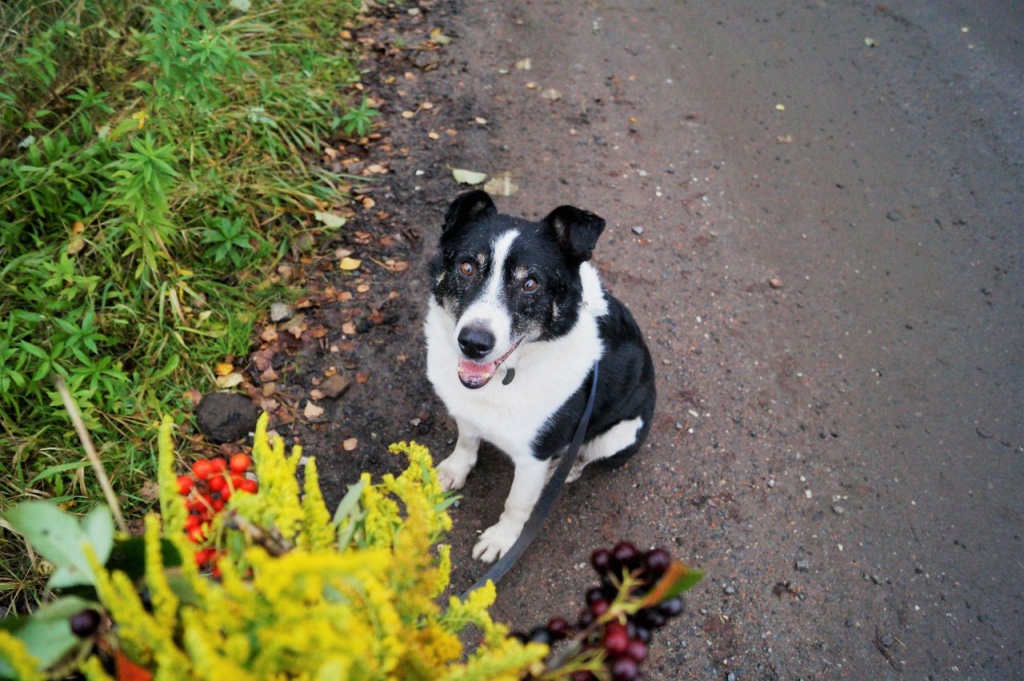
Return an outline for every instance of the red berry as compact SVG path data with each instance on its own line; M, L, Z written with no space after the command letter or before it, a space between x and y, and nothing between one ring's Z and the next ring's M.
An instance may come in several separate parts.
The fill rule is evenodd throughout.
M230 477L231 487L235 490L240 489L245 479L243 475L239 474L231 474Z
M191 513L186 517L183 527L186 532L187 532L201 525L202 521L199 515Z
M589 609L594 618L599 618L607 612L611 604L603 598L589 603Z
M226 501L222 498L218 498L213 500L212 505L214 512L220 512L224 508Z
M610 656L618 656L625 653L628 647L630 640L625 626L618 622L611 622L605 627L603 639L603 646Z
M187 532L189 539L194 543L200 543L205 540L205 532L202 526L196 526L191 529Z
M177 482L179 494L183 496L187 496L194 486L194 481L192 477L187 475L181 475L177 477Z
M227 461L222 457L216 457L209 460L213 466L215 471L219 472L223 472L227 470Z
M207 480L214 471L213 464L208 460L198 460L192 464L192 471L198 480Z
M232 486L225 486L220 492L220 497L225 503L229 500L232 495Z
M197 496L189 500L186 505L186 508L192 513L201 515L205 513L208 509L202 498Z
M229 462L229 467L232 472L239 473L243 473L248 470L251 464L251 460L249 456L243 453L232 455Z
M221 475L213 475L207 480L209 492L220 492L227 487L227 480Z
M256 480L248 479L244 479L241 484L240 489L246 492L252 493L256 493L258 490L258 484Z

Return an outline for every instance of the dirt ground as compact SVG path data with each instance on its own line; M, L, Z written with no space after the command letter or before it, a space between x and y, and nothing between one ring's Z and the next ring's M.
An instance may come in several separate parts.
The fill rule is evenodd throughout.
M1024 448L1022 144L1020 73L1024 17L1015 3L901 3L901 9L865 2L533 2L519 3L422 1L376 10L373 25L355 33L371 47L364 82L382 110L376 144L338 149L346 170L374 177L345 235L292 265L310 282L299 336L285 332L253 356L254 376L273 364L279 400L294 406L296 419L276 429L317 457L328 504L336 503L361 471L399 470L386 444L414 438L442 458L454 444L455 430L425 378L422 318L427 292L425 262L436 242L445 207L463 187L452 180L451 168L511 174L519 191L497 200L500 210L535 218L566 202L592 210L609 221L595 257L607 287L630 306L647 335L659 371L657 419L646 448L621 470L591 470L565 492L542 534L501 586L495 615L519 629L578 612L592 573L584 566L592 550L626 538L643 547L659 545L706 572L682 616L656 637L647 679L1024 679ZM491 449L471 476L453 515L454 590L468 586L485 568L469 556L477 533L495 521L511 480L511 465ZM312 400L323 415L305 414L309 396L333 370L352 384L340 397ZM363 261L359 269L343 273L337 263L346 254Z

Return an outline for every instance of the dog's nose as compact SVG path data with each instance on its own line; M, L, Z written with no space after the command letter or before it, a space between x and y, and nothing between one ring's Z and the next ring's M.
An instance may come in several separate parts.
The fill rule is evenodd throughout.
M471 359L477 360L482 358L488 354L494 347L495 343L495 338L491 332L484 328L478 327L466 327L459 333L458 340L459 346L465 356Z

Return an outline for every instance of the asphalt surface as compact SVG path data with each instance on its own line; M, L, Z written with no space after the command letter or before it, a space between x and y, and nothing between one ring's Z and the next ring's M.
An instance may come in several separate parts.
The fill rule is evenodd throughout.
M457 90L453 98L489 124L449 152L450 166L513 174L521 189L498 206L533 218L567 201L596 212L610 221L596 256L609 288L631 306L648 335L659 369L660 415L648 449L623 471L592 474L567 493L545 537L505 586L497 612L521 626L573 609L588 571L565 577L595 547L625 537L647 545L666 545L708 573L679 624L663 636L647 678L1024 679L1024 435L1021 412L1024 401L1024 232L1022 226L1024 11L1019 3L724 2L465 3L449 24L456 38L438 76ZM454 523L472 511L473 477Z
M427 291L425 267L448 203L460 190L451 168L510 174L519 191L496 199L501 211L535 218L566 202L594 211L609 221L594 256L605 283L645 328L658 371L659 406L648 445L622 470L589 470L565 492L539 538L500 586L494 615L525 631L555 615L575 616L594 577L586 564L592 550L626 538L643 547L662 546L706 572L682 616L657 635L644 674L647 679L1024 679L1024 232L1022 222L1024 5L1006 0L877 3L806 0L795 2L421 2L389 8L358 36L374 46L363 80L381 104L379 156L388 169L370 190L375 208L359 213L341 245L365 260L392 258L415 265L402 273L369 270L362 279L323 277L336 290L363 281L347 304L321 291L305 316L328 335L297 344L294 395L317 385L316 373L336 365L357 380L319 419L279 428L318 456L327 502L337 501L361 470L388 470L385 442L414 436L442 458L454 443L454 428L425 380L421 325ZM478 533L498 519L512 469L494 450L484 452L452 512L453 592L469 586L484 569L469 556ZM434 28L452 40L440 50L418 48Z

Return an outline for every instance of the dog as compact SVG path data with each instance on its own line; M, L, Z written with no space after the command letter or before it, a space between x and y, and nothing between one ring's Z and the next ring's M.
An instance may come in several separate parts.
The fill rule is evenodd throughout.
M542 491L553 460L566 450L588 401L594 364L600 362L592 416L568 481L577 479L585 466L596 461L620 466L640 448L650 430L656 399L654 364L640 330L628 309L604 289L596 269L589 261L606 221L594 214L565 204L536 222L499 213L487 192L476 190L458 196L446 212L437 252L428 265L432 286L425 322L428 379L456 422L459 434L453 453L436 467L444 490L461 490L476 462L482 439L502 450L514 463L514 479L499 521L482 533L472 552L473 558L492 563L514 544Z

